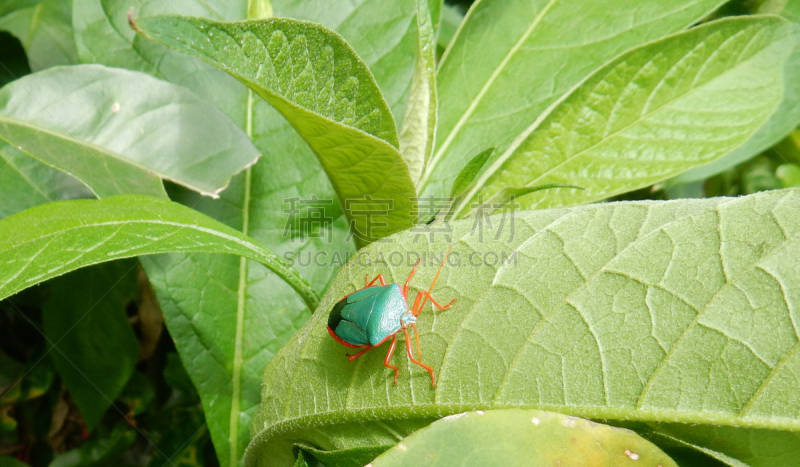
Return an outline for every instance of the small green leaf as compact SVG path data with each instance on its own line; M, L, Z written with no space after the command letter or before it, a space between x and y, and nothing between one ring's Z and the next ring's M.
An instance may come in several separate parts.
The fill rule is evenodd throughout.
M735 198L693 199L658 202L621 202L515 213L513 226L498 215L478 226L472 219L452 222L451 241L440 234L433 243L413 243L419 232L405 232L392 237L393 243L372 245L338 273L313 317L269 363L264 375L260 413L252 423L253 437L245 457L246 465L292 465L292 443L304 443L328 450L380 444L419 429L435 418L466 411L517 408L549 410L585 418L743 427L790 432L800 430L800 395L795 376L800 370L800 341L793 320L800 296L800 189L788 189ZM347 349L330 337L327 328L328 312L340 298L363 286L365 274L385 274L387 282L403 282L418 256L425 258L411 283L414 292L427 289L449 244L453 251L431 294L441 303L458 297L458 301L444 313L426 309L418 318L423 362L434 368L438 385L432 388L428 374L398 352L392 361L400 367L399 385L392 385L393 374L382 365L387 345L348 362Z
M418 47L414 73L411 84L411 92L400 136L399 144L400 152L407 163L412 180L416 183L421 175L425 165L432 152L435 138L437 105L435 73L436 67L435 61L436 43L427 0L416 0L417 5Z
M490 197L507 186L521 187L555 183L568 183L585 187L584 191L568 190L547 191L524 198L522 208L558 206L590 202L643 187L719 158L748 139L769 117L781 100L784 62L796 39L788 22L777 17L740 17L716 21L629 51L604 66L553 108L539 123L535 123L485 170L472 190L455 210L457 217L475 196Z
M508 204L512 203L516 204L517 198L521 198L529 194L543 190L556 189L562 189L585 190L585 188L579 186L557 183L525 187L506 187L494 194L491 198L486 201L486 204L490 204L493 213L504 208Z
M398 141L392 115L367 67L339 35L319 25L285 18L229 23L172 16L159 16L137 20L136 27L146 36L180 51L203 59L237 78L281 112L314 151L328 176L355 231L357 242L362 245L412 226L411 201L416 192L405 163L396 148ZM359 212L387 212L377 224Z
M0 138L12 145L22 152L83 182L96 196L105 197L120 194L141 194L156 197L166 197L160 178L119 158L114 154L104 149L85 142L76 140L25 122L9 118L0 113Z
M318 301L314 292L302 278L276 254L233 229L179 204L145 196L119 196L101 200L86 200L55 202L35 207L0 220L0 300L31 286L81 267L117 259L158 253L181 252L226 253L243 256L262 263L293 287L313 310Z
M248 0L248 8L247 19L262 19L271 18L273 15L273 9L271 5L270 0Z
M454 182L451 194L451 197L457 197L463 194L471 186L475 179L481 172L485 165L496 149L497 148L489 148L476 155L470 161L461 171Z
M137 360L139 344L127 318L126 306L137 297L138 291L136 284L137 264L136 260L122 260L97 265L77 270L52 280L51 294L42 308L43 330L50 347L50 356L58 373L78 407L89 430L93 430L105 412L122 391L133 372Z
M657 447L634 432L556 413L534 410L507 409L474 412L451 415L413 433L387 452L377 457L370 465L374 467L395 467L415 465L458 466L469 465L540 466L607 466L678 467L675 463Z
M220 111L181 87L161 81L140 73L94 65L81 65L49 69L17 80L0 90L0 137L24 152L83 181L101 197L117 194L163 194L159 177L168 179L213 197L225 187L231 177L253 163L259 155L247 135ZM46 93L31 94L30 89L47 89Z

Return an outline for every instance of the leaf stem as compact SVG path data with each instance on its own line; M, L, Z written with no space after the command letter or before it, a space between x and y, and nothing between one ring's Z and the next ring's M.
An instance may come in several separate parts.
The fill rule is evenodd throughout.
M229 423L229 444L230 466L237 465L239 457L238 444L240 409L239 405L241 393L241 378L243 359L242 355L244 324L246 310L247 288L247 258L240 256L239 273L239 281L237 289L237 305L235 342L232 375L232 392L231 409ZM248 236L249 226L249 214L251 195L252 170L249 166L245 171L244 192L242 207L242 233ZM253 91L248 89L248 95L246 111L246 133L252 140L252 111L254 102Z

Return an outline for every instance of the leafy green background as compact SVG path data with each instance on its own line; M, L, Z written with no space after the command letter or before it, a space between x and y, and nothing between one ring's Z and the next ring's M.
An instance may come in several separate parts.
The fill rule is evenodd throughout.
M467 234L484 216L474 203L488 198L498 212L510 192L520 197L552 182L581 186L538 191L518 200L526 207L564 206L606 199L665 199L748 194L800 185L800 139L790 133L799 120L796 28L774 17L724 18L759 13L799 19L798 2L646 1L634 3L481 0L463 17L469 5L419 1L221 1L8 0L0 8L0 55L1 103L0 200L0 253L8 257L0 278L5 295L39 284L0 302L0 464L11 463L5 452L34 465L237 465L252 435L249 462L265 454L273 461L363 465L413 431L445 415L479 408L538 407L624 425L655 443L681 465L786 465L799 455L793 385L796 219L783 210L796 204L796 190L757 195L732 205L722 200L604 205L524 214L514 238L479 243ZM355 249L413 225L415 194L447 196L458 177L458 205L444 208L428 230L414 228L360 252L441 250L440 243L418 243L444 228L443 218L464 217L450 234L460 255L472 250L519 254L525 270L448 267L434 295L461 298L452 311L422 317L424 359L442 376L437 390L423 384L425 373L404 366L399 388L387 384L378 350L350 365L324 330L324 311L303 326L324 291L323 311L362 281L364 273L403 277L412 264L356 263L332 278ZM361 239L347 230L366 224L344 200L366 194L394 203L390 224ZM287 199L311 196L311 207L327 214L318 230L307 230ZM53 204L11 216L39 204L94 196L128 193L167 197L187 207L142 197ZM88 264L157 251L172 254L115 261L44 280ZM413 285L430 281L436 261L424 265ZM213 193L227 185L217 201L196 192ZM329 266L316 266L310 256L325 258Z

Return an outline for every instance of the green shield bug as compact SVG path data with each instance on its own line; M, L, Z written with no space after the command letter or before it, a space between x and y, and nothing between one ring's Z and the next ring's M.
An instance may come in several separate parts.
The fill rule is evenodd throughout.
M364 287L344 297L333 307L328 320L328 331L335 340L348 347L363 349L352 355L347 354L351 362L370 350L381 345L391 338L391 342L383 364L394 371L394 384L397 384L399 369L390 363L397 344L397 334L402 330L409 360L430 372L432 386L436 386L433 368L421 362L421 351L416 324L417 318L428 300L440 310L447 310L457 299L453 299L446 305L441 305L432 297L431 292L450 254L449 248L428 290L419 291L412 306L408 305L409 285L421 260L417 260L402 288L398 283L387 284L382 274L378 274L371 282L367 273ZM417 353L416 359L412 349L409 327L414 333ZM381 285L375 285L378 280Z

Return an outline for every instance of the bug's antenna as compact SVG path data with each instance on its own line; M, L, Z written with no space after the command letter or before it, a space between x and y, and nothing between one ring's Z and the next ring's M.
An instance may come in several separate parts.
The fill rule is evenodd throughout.
M443 268L446 263L450 253L452 249L452 245L449 245L448 249L438 270L432 282L428 291L428 295L431 292L434 286L437 281L440 274Z

